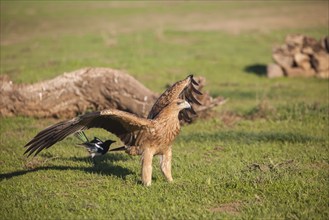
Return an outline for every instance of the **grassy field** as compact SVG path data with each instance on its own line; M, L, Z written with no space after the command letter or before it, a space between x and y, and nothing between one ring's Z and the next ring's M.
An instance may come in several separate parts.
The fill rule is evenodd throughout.
M272 46L283 42L288 33L303 33L319 39L328 33L328 2L240 2L177 3L85 2L19 2L1 1L1 58L0 73L8 75L15 83L31 83L51 78L57 75L84 67L108 67L125 70L155 92L162 92L167 84L183 78L190 73L205 76L208 83L206 89L214 96L223 96L230 99L224 106L218 107L212 117L184 127L174 145L173 156L173 169L174 183L168 184L162 176L159 167L155 165L152 186L147 188L142 186L140 180L140 158L118 153L109 154L92 161L83 148L75 147L76 139L68 138L34 158L25 158L23 146L40 130L58 120L52 119L37 119L20 116L0 119L0 219L232 219L329 219L329 213L329 89L328 80L297 78L268 79L263 76L265 65L271 62ZM90 130L86 134L106 139L110 135L102 130Z

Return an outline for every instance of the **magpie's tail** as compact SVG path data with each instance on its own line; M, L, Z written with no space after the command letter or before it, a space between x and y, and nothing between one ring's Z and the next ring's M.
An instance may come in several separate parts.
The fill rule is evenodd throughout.
M80 141L85 142L89 142L88 138L87 137L83 131L79 131L74 134L76 138L77 137Z
M113 149L108 150L110 151L125 151L127 149L126 146L122 146L122 147L115 148Z

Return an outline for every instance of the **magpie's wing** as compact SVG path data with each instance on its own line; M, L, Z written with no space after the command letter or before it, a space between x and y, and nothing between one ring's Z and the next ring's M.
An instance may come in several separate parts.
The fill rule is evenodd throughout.
M201 105L199 101L195 96L195 94L199 95L203 94L194 86L198 86L198 83L193 79L193 75L189 75L188 77L183 80L177 82L170 87L163 93L161 95L157 100L153 106L147 118L149 119L153 119L159 114L162 109L176 99L180 98L181 99L187 100L190 104L196 104ZM185 109L181 111L179 117L185 121L190 123L192 115L196 115L196 112L195 112L192 105L191 109Z
M97 151L97 147L95 145L88 142L84 142L86 143L78 144L79 145L84 146L87 150L89 153L96 153Z
M27 143L24 147L28 147L24 154L28 153L28 157L35 152L35 156L41 151L46 148L48 148L72 134L91 128L102 128L114 134L120 138L124 142L125 137L130 134L143 129L150 125L150 120L138 117L130 113L114 109L103 110L103 111L88 113L77 117L70 120L60 122L56 124L52 125L38 133L32 140Z
M103 143L99 138L95 137L94 138L90 143L98 144L102 144Z
M95 144L95 147L100 150L103 151L104 150L103 147L99 146L101 145Z

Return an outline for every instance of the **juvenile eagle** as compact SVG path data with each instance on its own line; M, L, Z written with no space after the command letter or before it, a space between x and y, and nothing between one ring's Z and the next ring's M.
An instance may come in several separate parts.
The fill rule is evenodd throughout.
M179 117L183 120L190 121L191 114L195 114L191 103L201 104L193 95L193 93L201 94L193 85L198 85L191 75L183 80L177 82L165 91L158 99L155 103L150 112L147 119L139 117L133 114L115 109L109 109L97 112L88 113L69 120L60 122L45 129L40 132L29 142L24 146L28 148L25 152L29 156L35 152L36 155L45 148L48 148L72 134L91 128L102 128L118 136L124 144L126 153L133 155L142 155L142 183L147 186L151 185L152 169L152 160L154 155L160 155L160 166L164 175L169 182L173 180L171 172L172 148L172 144L175 138L179 134L180 128L180 124Z

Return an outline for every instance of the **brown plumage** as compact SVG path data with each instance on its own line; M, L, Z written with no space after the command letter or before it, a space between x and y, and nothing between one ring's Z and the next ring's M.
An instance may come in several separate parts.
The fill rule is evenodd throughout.
M142 155L142 182L147 186L151 184L152 168L152 160L154 155L160 155L160 161L161 169L168 181L172 181L171 170L172 146L173 141L180 131L179 113L192 108L188 101L183 99L189 100L194 103L198 102L193 96L192 91L199 93L193 86L192 83L197 83L193 80L193 76L188 76L187 78L176 83L162 94L154 105L147 119L138 117L133 114L114 109L105 110L98 112L88 113L67 121L60 122L45 129L39 133L29 142L24 146L28 148L25 152L29 156L34 153L36 155L41 151L64 139L66 137L79 131L91 128L102 128L118 136L125 145L125 149L128 154L135 155ZM189 117L189 115L184 115L181 117Z
M193 79L193 75L189 75L188 77L183 80L177 82L170 87L163 93L162 93L153 106L149 113L147 118L152 119L167 105L177 98L180 98L186 100L190 103L194 103L200 105L202 104L193 96L193 92L199 95L203 94L195 88L194 85L198 87L198 83ZM185 109L180 112L180 119L181 119L187 122L190 122L193 115L197 115L193 108L192 106L190 109Z

